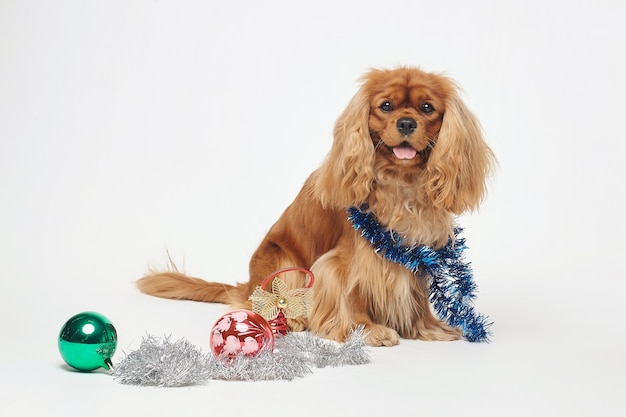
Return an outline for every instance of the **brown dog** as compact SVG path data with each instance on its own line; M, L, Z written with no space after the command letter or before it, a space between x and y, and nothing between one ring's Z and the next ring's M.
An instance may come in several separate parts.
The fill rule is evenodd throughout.
M493 161L493 154L483 139L479 124L460 99L455 84L447 78L413 68L401 68L393 70L373 70L364 76L362 86L336 123L332 148L320 168L312 173L295 199L273 226L250 260L250 282L234 285L211 283L176 272L159 272L148 275L138 281L140 291L159 297L231 304L235 308L250 308L249 296L268 274L286 267L299 266L311 269L315 275L313 290L314 305L308 319L289 321L292 331L308 329L323 337L343 342L355 325L364 325L367 332L367 343L374 346L393 346L400 338L431 340L452 340L460 338L460 331L442 322L433 315L428 299L428 280L417 276L402 266L383 259L353 227L347 218L346 209L353 206L364 207L376 216L379 223L399 233L409 242L439 247L453 237L453 215L477 208L484 195L486 179ZM285 278L291 287L303 287L303 276L290 272Z

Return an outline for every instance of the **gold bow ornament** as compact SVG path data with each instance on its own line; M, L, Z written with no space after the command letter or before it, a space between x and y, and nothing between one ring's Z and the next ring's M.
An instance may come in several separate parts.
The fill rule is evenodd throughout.
M290 318L307 317L311 311L313 305L313 301L311 288L314 281L313 273L305 268L293 267L277 271L267 276L263 281L259 287L258 285L249 298L252 303L252 311L262 316L267 320L275 334L286 334L288 330L286 319ZM290 271L298 271L306 273L309 279L306 287L293 289L289 289L285 281L277 276ZM265 286L271 279L271 292L264 290Z

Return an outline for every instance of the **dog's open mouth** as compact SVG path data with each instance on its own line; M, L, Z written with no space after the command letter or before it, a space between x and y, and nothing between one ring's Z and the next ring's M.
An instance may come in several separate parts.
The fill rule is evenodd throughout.
M398 159L403 160L410 160L416 157L419 152L407 143L405 142L400 145L392 147L391 149L393 153Z
M402 160L410 160L414 159L419 155L423 161L427 160L432 147L428 146L424 150L419 151L414 148L407 142L404 142L399 145L391 147L392 146L386 146L394 155L397 159Z

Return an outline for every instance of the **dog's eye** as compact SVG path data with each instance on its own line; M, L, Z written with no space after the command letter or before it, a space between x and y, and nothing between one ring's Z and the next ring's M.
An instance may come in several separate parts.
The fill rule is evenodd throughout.
M393 110L393 104L389 101L385 101L378 107L384 112L389 112Z
M423 114L429 114L431 113L435 110L431 103L426 102L422 104L420 108Z

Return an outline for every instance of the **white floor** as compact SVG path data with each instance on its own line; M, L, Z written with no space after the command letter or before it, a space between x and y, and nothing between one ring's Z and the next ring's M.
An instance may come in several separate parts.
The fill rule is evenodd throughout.
M366 365L316 369L305 377L287 382L239 382L211 381L206 385L181 388L158 388L121 385L105 372L81 373L69 371L56 352L55 318L59 321L61 311L68 311L68 307L51 304L44 310L36 306L4 322L8 330L3 338L2 405L4 415L22 415L27 411L45 415L160 415L202 413L233 415L258 412L263 415L287 410L302 415L413 415L419 412L428 415L474 415L619 416L624 412L624 338L605 323L594 325L580 320L575 311L565 312L536 298L498 294L480 304L496 319L494 341L489 344L471 344L466 342L440 343L404 341L397 347L371 349L372 362ZM174 339L184 337L206 350L208 329L224 310L222 306L159 300L131 294L109 298L107 312L119 332L119 347L114 362L135 348L146 332L159 336L171 334Z
M623 131L626 64L619 53L626 47L624 2L600 1L589 7L564 1L528 1L516 6L497 1L386 2L356 1L310 6L286 1L221 3L158 1L126 2L42 1L0 2L0 311L2 319L0 350L0 415L148 416L163 415L334 415L626 416L626 368L624 220L626 142ZM371 364L314 370L311 374L291 382L211 382L201 386L171 389L120 385L104 372L80 373L67 369L57 350L57 335L64 322L79 311L95 310L111 318L120 337L114 362L136 348L144 335L182 337L208 350L208 331L226 306L155 299L138 293L132 282L149 269L165 266L168 254L188 272L215 281L232 282L246 280L248 256L329 149L333 122L356 89L355 81L370 66L390 67L401 63L448 74L462 85L468 104L477 114L501 165L490 184L490 193L481 211L462 218L479 289L477 309L494 319L492 344L403 342L397 347L372 349Z

